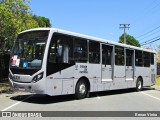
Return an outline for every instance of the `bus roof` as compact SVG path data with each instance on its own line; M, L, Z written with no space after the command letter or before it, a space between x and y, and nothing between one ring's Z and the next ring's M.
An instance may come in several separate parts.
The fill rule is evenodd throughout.
M134 46L122 44L123 43L118 43L111 40L104 39L96 37L91 36L78 33L73 32L60 29L56 28L33 28L35 29L31 29L24 31L23 31L19 34L31 31L44 30L49 30L53 32L56 32L64 34L78 37L87 39L96 41L101 42L105 44L115 45L120 46L131 49L135 49L149 52L156 53L156 51L154 50L146 49Z

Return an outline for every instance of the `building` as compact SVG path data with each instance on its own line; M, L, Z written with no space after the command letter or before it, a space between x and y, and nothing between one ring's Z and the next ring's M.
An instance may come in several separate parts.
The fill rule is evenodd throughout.
M160 50L156 50L157 53L156 58L157 63L160 63Z
M160 75L160 63L157 63L157 75Z
M157 59L157 74L160 75L160 50L155 51L157 52L156 61Z

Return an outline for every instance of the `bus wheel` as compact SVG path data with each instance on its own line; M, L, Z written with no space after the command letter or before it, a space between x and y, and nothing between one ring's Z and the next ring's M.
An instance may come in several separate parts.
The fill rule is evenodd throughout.
M143 88L143 83L141 78L139 77L137 80L136 86L136 90L137 92L142 90Z
M79 81L76 86L75 91L75 96L77 99L81 99L85 98L88 92L88 88L87 84L84 79L83 79Z

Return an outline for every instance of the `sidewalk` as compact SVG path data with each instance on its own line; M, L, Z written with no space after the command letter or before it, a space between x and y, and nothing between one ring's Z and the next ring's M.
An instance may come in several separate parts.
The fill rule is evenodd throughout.
M160 86L157 85L154 85L150 87L160 91Z

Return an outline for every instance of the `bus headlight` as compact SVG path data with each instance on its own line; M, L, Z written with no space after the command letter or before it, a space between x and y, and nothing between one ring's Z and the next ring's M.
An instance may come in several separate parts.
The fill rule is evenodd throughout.
M32 82L34 82L34 83L42 79L43 77L43 73L45 72L41 72L41 73L33 77Z

